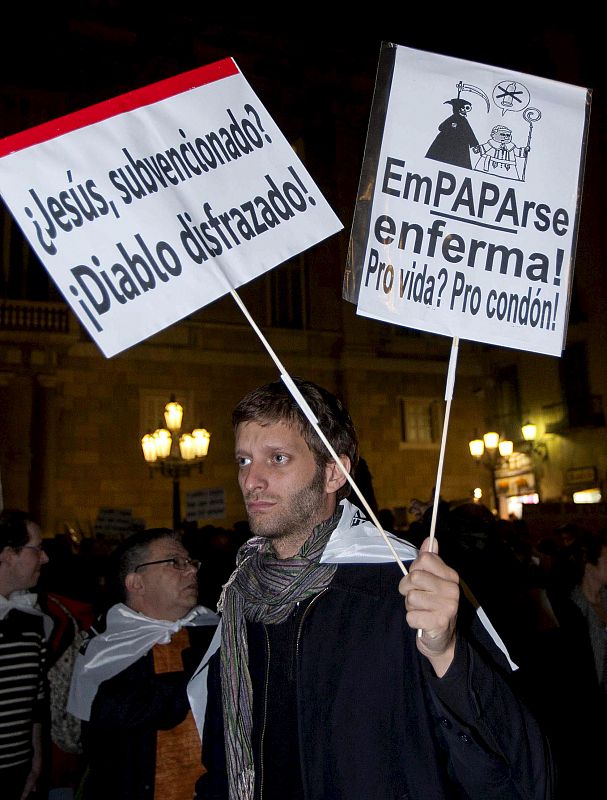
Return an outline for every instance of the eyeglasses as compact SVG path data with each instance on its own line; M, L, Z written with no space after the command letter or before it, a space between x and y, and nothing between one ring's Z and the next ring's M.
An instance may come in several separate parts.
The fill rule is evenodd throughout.
M26 549L31 549L37 551L39 555L40 554L42 553L44 549L42 545L35 545L25 544L27 545L23 545L18 548L19 550Z
M134 572L141 568L152 565L159 564L171 564L173 568L179 571L184 571L189 567L193 567L197 572L200 568L201 564L199 560L181 557L174 557L165 559L143 563L136 566Z

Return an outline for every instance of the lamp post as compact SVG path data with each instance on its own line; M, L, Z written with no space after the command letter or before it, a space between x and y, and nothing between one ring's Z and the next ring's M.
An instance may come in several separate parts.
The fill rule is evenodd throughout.
M538 502L541 497L540 488L540 480L543 474L542 462L548 460L548 449L547 444L543 439L539 439L537 434L538 426L531 421L527 420L521 427L522 436L521 449L527 456L532 469L534 481Z
M173 496L172 509L174 530L180 530L181 523L180 480L189 474L193 466L197 465L202 472L202 464L208 453L210 438L210 433L202 427L194 429L191 433L181 431L183 408L173 395L165 407L164 415L166 427L160 427L153 432L144 435L141 441L144 458L152 471L158 469L161 474L173 480Z
M544 461L548 459L548 451L547 444L542 440L538 440L537 433L537 425L528 420L522 425L521 429L524 442L526 443L531 455L540 460Z
M494 431L490 431L482 435L482 438L477 435L469 442L469 447L470 453L477 463L482 464L488 468L491 474L492 505L499 513L498 498L496 489L495 474L496 469L499 464L501 459L506 458L512 455L514 446L512 441L508 439L502 439L499 433Z

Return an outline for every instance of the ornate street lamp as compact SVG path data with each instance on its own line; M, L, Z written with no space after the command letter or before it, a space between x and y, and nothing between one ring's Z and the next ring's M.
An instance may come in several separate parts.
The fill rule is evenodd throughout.
M479 465L482 464L489 469L491 476L492 501L494 508L498 509L495 475L496 470L500 463L501 459L505 459L512 455L514 447L513 441L506 439L502 439L499 433L494 431L488 431L480 438L476 433L474 438L468 442L469 450L471 455Z
M510 440L506 439L502 439L498 433L493 431L483 434L482 438L477 436L468 442L471 456L479 463L484 456L489 460L497 459L497 454L503 458L509 457L513 453L514 443Z
M529 453L541 460L544 461L548 458L548 450L547 445L543 440L538 440L537 433L537 425L529 420L523 424L521 428L523 439L529 449Z
M200 473L209 448L210 433L203 427L194 429L191 433L187 432L181 433L183 414L183 407L172 395L165 407L164 415L166 428L160 427L153 432L144 435L141 441L144 458L152 471L156 469L163 475L173 480L173 528L179 531L181 524L180 479L190 474L192 467L197 465Z

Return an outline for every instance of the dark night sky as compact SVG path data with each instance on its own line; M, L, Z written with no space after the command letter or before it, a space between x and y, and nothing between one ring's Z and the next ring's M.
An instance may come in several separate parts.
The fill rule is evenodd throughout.
M84 0L56 4L13 4L13 24L3 26L3 40L0 49L0 89L18 92L19 86L70 91L76 108L231 55L288 137L297 138L299 121L323 112L345 117L343 123L361 127L361 149L364 144L364 120L370 107L379 49L384 40L594 88L589 149L605 142L605 79L603 30L591 17L585 18L577 3L578 19L561 19L555 8L543 15L512 8L504 15L485 8L484 13L456 11L441 14L440 6L433 6L431 17L424 10L412 11L409 3L399 12L373 8L373 14L348 10L345 21L327 22L326 5L316 8L308 4L281 12L240 15L228 8L223 16L197 0L158 5L137 0ZM10 120L0 121L0 136L12 133ZM355 111L349 120L348 106Z
M558 14L535 16L512 9L500 22L489 14L469 14L458 19L442 18L438 12L429 20L421 11L381 14L381 22L350 12L347 21L329 24L309 4L301 8L301 16L269 14L246 18L229 12L222 19L217 12L208 12L207 4L188 0L155 8L155 4L124 0L105 1L83 0L76 3L14 5L15 23L5 27L0 55L1 79L5 84L87 91L94 100L204 64L231 54L252 83L256 77L268 87L267 105L272 106L272 82L291 83L292 92L303 96L313 90L328 92L344 86L346 74L361 93L370 93L381 40L452 55L595 88L594 104L603 104L604 70L602 31L591 21L559 20Z
M13 4L14 23L3 26L3 40L0 49L0 90L18 92L19 86L69 91L76 108L231 55L288 137L297 138L302 121L321 113L343 116L343 124L359 126L362 158L366 119L370 107L379 50L383 40L594 88L589 149L605 143L605 80L603 31L592 19L562 20L554 9L544 15L512 8L506 13L478 12L442 14L436 5L431 17L406 5L400 13L373 9L378 22L368 13L348 11L346 20L328 23L325 4L320 11L309 4L278 12L243 16L229 9L224 16L209 10L209 4L189 0L160 6L135 0L84 0L57 4ZM10 120L0 120L0 136L12 133Z

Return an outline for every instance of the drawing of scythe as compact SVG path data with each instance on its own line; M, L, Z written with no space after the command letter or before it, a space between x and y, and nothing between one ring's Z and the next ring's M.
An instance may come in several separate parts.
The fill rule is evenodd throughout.
M488 96L479 88L475 86L464 83L461 81L456 84L457 92L457 98L460 99L460 94L464 91L474 93L482 97L485 101L487 105L487 114L490 110L490 102Z

